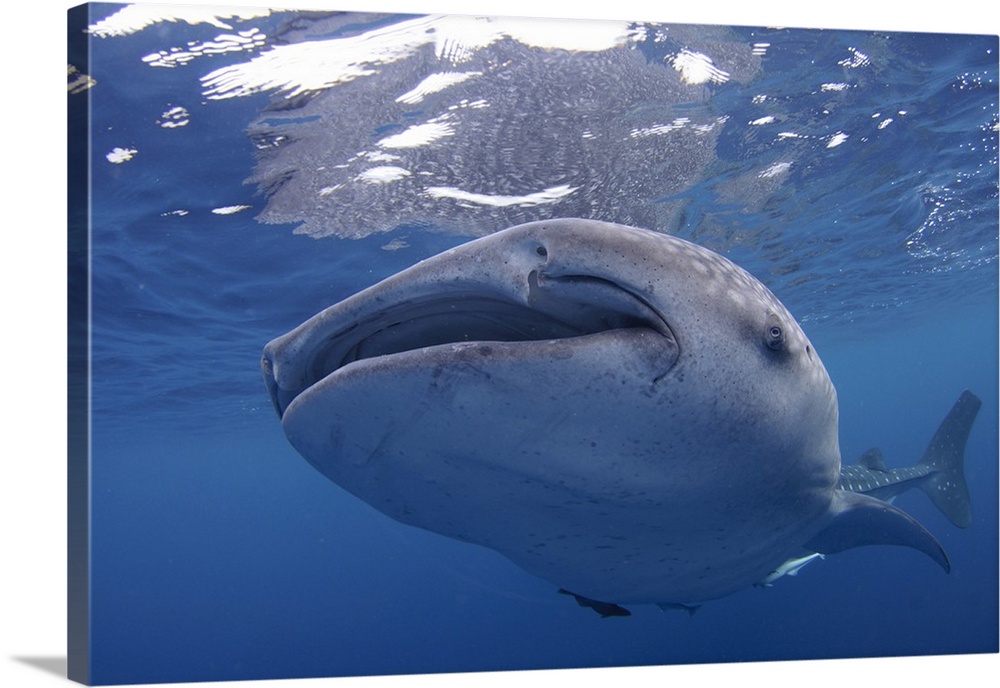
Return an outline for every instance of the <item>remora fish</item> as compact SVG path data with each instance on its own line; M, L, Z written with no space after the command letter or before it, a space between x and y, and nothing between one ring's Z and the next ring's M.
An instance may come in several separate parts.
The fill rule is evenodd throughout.
M759 587L770 587L776 579L786 576L797 576L799 571L808 564L816 560L825 558L824 554L813 553L804 556L791 559L783 563L760 582L755 584Z
M829 554L862 545L887 544L914 547L949 571L949 561L936 539L907 514L875 497L840 489L837 394L814 348L784 306L753 276L708 249L663 234L595 221L566 219L522 224L434 256L317 314L265 347L262 364L265 381L290 443L324 476L398 521L498 550L528 571L603 609L627 603L689 604L720 597L763 580L785 562L811 552Z

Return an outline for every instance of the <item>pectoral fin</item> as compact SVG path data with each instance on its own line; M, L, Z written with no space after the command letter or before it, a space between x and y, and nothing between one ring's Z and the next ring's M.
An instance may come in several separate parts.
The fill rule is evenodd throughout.
M937 540L917 521L901 510L881 500L839 489L835 494L828 513L829 523L816 535L803 546L807 549L824 554L830 554L865 545L901 545L923 552L942 566L946 572L950 572L950 563L945 552Z

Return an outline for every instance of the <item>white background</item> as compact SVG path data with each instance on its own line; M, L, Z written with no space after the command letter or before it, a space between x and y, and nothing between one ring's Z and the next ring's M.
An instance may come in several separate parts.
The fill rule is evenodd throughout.
M0 250L2 353L0 360L0 590L0 685L21 688L62 685L66 650L65 421L65 11L75 3L57 0L23 0L3 6L0 73L2 140ZM966 0L893 2L866 0L793 0L692 2L687 5L639 0L313 0L244 1L216 3L318 9L439 12L669 21L675 22L998 34L998 10L991 0ZM843 685L936 686L993 686L1000 675L1000 656L808 662L501 674L216 683L220 686L301 687L328 685L341 687L438 686L548 686L559 680L578 686L602 686L609 682L648 685L708 685L771 686L789 683L806 687Z

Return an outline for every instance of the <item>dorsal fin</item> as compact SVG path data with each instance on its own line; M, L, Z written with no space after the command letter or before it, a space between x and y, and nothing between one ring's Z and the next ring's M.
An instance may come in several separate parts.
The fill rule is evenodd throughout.
M882 451L877 447L873 447L864 452L856 463L870 470L880 472L887 473L888 469L884 463Z

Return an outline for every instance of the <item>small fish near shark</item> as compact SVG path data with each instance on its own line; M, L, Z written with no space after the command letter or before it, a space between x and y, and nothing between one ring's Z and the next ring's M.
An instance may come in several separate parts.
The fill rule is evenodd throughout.
M968 499L954 481L978 402L966 392L958 417L916 472L882 470L870 459L856 472L841 473L837 393L814 347L789 312L763 284L727 259L698 245L660 233L597 221L563 218L514 226L429 258L322 311L265 347L261 365L265 382L289 443L325 477L399 522L496 550L602 616L628 616L627 603L693 611L701 603L796 571L811 560L863 545L900 545L921 551L948 572L951 563L937 540L914 519L882 498L912 486L953 496L937 500L961 523Z

